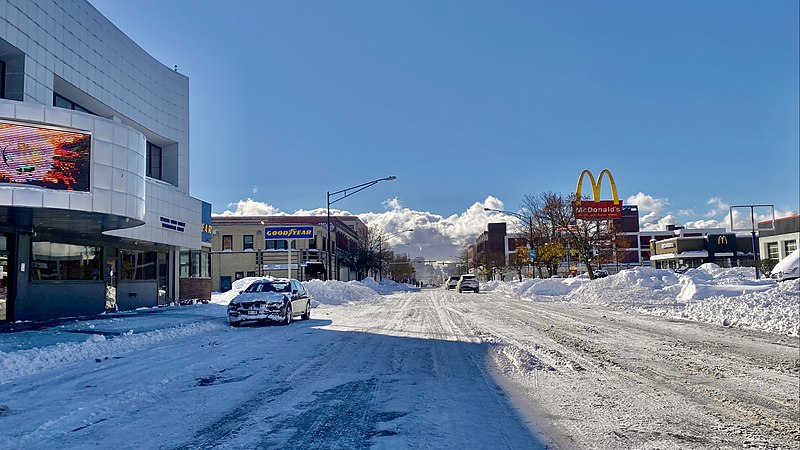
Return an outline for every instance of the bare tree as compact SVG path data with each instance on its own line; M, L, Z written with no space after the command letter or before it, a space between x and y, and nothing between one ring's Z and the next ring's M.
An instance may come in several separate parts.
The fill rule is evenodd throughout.
M590 279L595 278L593 264L600 264L612 254L616 254L615 249L620 247L624 238L617 231L611 220L582 220L574 218L573 201L575 194L565 196L552 192L545 192L535 196L526 196L524 202L524 208L528 210L534 220L535 235L539 237L540 241L556 248L559 243L563 247L563 251L554 252L552 260L545 257L541 258L541 263L550 265L548 271L553 268L552 261L558 259L564 255L567 247L586 266ZM557 257L560 252L561 256Z
M411 280L414 276L415 270L414 266L410 259L407 255L396 255L391 255L391 260L388 264L388 269L389 277L394 280L397 281Z

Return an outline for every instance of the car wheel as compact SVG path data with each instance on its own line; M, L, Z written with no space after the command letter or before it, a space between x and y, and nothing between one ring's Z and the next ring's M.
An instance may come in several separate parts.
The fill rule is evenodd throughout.
M463 293L463 290L462 289L458 289L458 293Z
M292 309L291 302L287 302L285 309L285 314L284 318L281 323L283 325L288 325L291 323L292 317Z
M301 319L303 320L307 320L310 319L310 300L307 304L305 312L301 315Z

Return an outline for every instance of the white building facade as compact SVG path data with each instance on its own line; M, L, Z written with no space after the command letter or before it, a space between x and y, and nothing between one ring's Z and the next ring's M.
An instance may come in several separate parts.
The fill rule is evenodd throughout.
M201 252L210 245L210 207L189 195L189 79L157 61L84 0L9 0L0 3L0 205L0 321L27 320L94 314L105 311L167 304L180 298L182 252Z

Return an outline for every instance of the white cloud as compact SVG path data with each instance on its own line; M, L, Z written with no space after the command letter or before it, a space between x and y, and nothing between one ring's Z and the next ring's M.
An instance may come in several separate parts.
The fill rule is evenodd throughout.
M406 252L414 256L424 256L437 259L454 259L468 242L473 242L475 238L487 228L487 224L492 221L484 208L503 209L503 202L495 197L489 196L482 202L476 202L463 213L446 217L434 213L414 210L402 206L401 202L396 198L384 202L385 211L381 213L366 213L357 215L368 225L374 224L387 233L396 233L408 229L415 229L410 233L402 233L390 239L396 252Z
M431 212L419 211L403 207L399 199L393 198L384 202L385 211L378 213L369 212L356 215L369 225L375 224L380 229L389 234L400 232L412 228L414 232L402 233L389 239L396 252L442 260L455 259L466 244L474 241L477 236L487 229L487 223L501 220L484 212L484 208L504 210L504 203L496 197L489 196L483 201L474 203L463 212L446 217ZM288 214L271 205L248 198L228 205L229 209L218 215L223 216L280 215L314 215L323 216L327 213L326 208L318 208L310 210L301 210ZM353 215L347 211L332 209L331 215Z
M640 215L640 228L644 230L658 230L663 229L668 224L676 224L674 216L670 215L664 216L664 210L670 206L668 199L662 198L657 198L639 191L636 195L628 197L624 203L638 206ZM665 220L672 221L669 223L665 223Z
M249 198L245 200L240 200L237 202L228 204L228 208L235 207L235 211L227 210L218 215L225 216L244 216L267 215L280 215L282 214L279 209L265 203L256 201Z

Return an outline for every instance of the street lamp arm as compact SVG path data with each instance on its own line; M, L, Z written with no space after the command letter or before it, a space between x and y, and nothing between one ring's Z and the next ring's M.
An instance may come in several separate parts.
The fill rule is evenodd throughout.
M392 181L397 179L393 176L388 177L374 180L354 186L347 188L334 192L328 194L329 196L333 196L343 194L342 196L334 200L329 201L329 205L335 203L349 196L361 191L378 183L382 181Z
M484 211L496 212L513 216L526 221L530 221L529 217L521 215L522 214L512 212L510 211L493 209L489 208L484 208Z
M331 233L331 204L339 201L362 190L372 186L381 181L391 181L396 180L396 175L383 178L377 179L331 193L329 190L327 193L327 209L326 228L327 236L325 248L326 247L328 271L328 279L332 279L331 250L332 252ZM331 201L331 196L335 195L343 194L342 196ZM335 250L335 245L333 245L333 249Z

